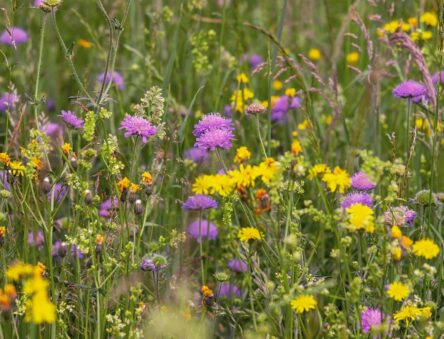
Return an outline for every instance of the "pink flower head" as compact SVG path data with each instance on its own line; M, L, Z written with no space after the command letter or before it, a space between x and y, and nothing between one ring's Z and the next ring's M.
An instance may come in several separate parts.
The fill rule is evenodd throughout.
M124 136L128 138L128 137L133 136L138 136L142 138L142 143L147 143L148 139L153 136L157 133L157 128L152 125L149 121L143 118L138 116L134 116L126 115L124 119L121 123L119 129L125 130Z

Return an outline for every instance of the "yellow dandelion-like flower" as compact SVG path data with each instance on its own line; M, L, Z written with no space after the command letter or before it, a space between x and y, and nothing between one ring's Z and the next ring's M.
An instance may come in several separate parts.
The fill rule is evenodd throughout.
M4 226L0 226L0 238L4 238L6 233L6 227Z
M100 234L97 234L96 239L96 244L98 245L102 245L104 240L104 236Z
M426 12L422 14L420 18L420 22L426 25L434 27L437 26L438 22L438 18L436 14L433 12Z
M250 165L244 166L245 165L241 164L237 170L232 170L227 172L228 174L232 179L235 183L238 188L242 188L253 187L255 183L255 180L259 175L255 169L257 168Z
M402 306L401 310L396 313L395 313L393 317L396 323L398 323L401 321L405 321L406 325L407 325L412 321L422 318L430 318L432 314L431 309L432 308L428 307L419 308L413 305L407 305L403 307Z
M81 38L77 40L78 45L83 48L88 49L92 47L92 43L89 41L85 39L81 39Z
M140 191L140 186L136 184L132 183L131 182L129 189L129 191L133 193L138 193L136 192Z
M192 192L195 194L209 194L209 191L211 187L211 176L205 175L200 175L202 176L197 177L194 182L192 186Z
M315 309L317 305L317 302L312 295L302 295L293 299L290 303L291 307L296 313L301 314Z
M237 82L241 83L246 84L250 81L249 80L248 76L244 73L240 73L236 78Z
M121 193L124 189L128 189L131 183L129 179L126 177L122 178L117 184L119 190Z
M347 208L346 210L349 215L349 221L353 230L357 230L362 229L369 233L374 233L374 211L368 206L360 203L356 203Z
M294 88L289 88L285 90L285 95L289 97L294 97L296 94L296 89Z
M278 80L274 80L272 84L273 89L277 91L281 90L283 87L283 86L282 82ZM268 101L267 104L268 106Z
M415 242L412 247L413 254L416 256L425 258L426 259L432 259L439 255L440 250L439 248L433 240L428 239L424 239Z
M19 161L12 161L9 163L9 167L11 171L12 175L17 176L23 176L25 171L25 166Z
M251 89L247 88L242 88L244 89L235 90L233 94L230 99L236 111L242 113L244 112L246 102L254 97L254 94Z
M399 247L395 247L391 249L391 251L392 257L394 261L400 261L402 257L402 249Z
M416 27L417 25L417 18L415 17L411 17L407 19L408 24L413 27Z
M393 226L392 226L391 230L391 234L392 238L396 239L400 239L402 237L402 233L400 228L396 225L395 225Z
M4 152L0 153L0 162L4 164L5 165L9 165L10 162L10 158L8 154Z
M330 171L330 170L326 164L317 164L310 168L309 172L308 179L313 180L316 176L317 178L320 174L329 173Z
M311 48L308 53L308 58L313 61L319 61L322 57L320 50L316 48Z
M303 119L305 120L303 121L302 122L298 124L298 129L301 130L307 130L305 129L309 128L310 124L308 120L307 119Z
M334 167L336 168L332 172L324 174L323 178L321 179L324 181L331 192L335 192L336 190L340 193L344 193L345 189L349 188L351 184L351 180L348 173L344 170L339 167Z
M358 52L351 52L346 55L346 61L348 65L356 65L358 63L360 56Z
M246 146L242 146L238 148L237 147L236 154L234 160L235 162L240 163L251 158L251 153Z
M71 145L68 143L64 143L66 144L63 144L61 148L63 153L66 155L68 155L70 153L71 149Z
M401 301L407 298L411 292L409 286L400 282L394 282L390 284L389 285L387 291L388 296L397 301Z
M270 157L268 158L267 158L257 166L255 167L255 171L256 175L260 176L263 183L266 185L270 184L270 183L274 178L278 170L278 165L279 163L274 160L274 159Z
M294 140L291 145L291 151L295 156L299 155L302 151L302 147L299 141L298 140Z
M240 240L241 241L246 243L253 240L261 241L262 240L262 236L260 232L257 228L251 227L243 227L245 228L241 228L238 233L238 237Z
M142 173L142 181L144 184L151 185L153 180L152 175L148 172L146 171Z

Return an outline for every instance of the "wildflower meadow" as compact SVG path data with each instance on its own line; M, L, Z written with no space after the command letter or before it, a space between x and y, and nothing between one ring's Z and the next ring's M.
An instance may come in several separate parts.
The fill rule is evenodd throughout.
M271 338L444 338L444 0L0 0L0 339L19 338Z

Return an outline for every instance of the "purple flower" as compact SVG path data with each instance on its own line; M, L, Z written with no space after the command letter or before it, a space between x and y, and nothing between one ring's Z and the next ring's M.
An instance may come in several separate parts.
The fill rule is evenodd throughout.
M239 297L239 299L242 295L242 293L240 289L237 285L230 283L222 282L224 283L219 284L217 295L218 298L232 298Z
M28 35L26 31L21 28L17 27L11 27L2 32L0 36L0 43L2 44L14 46L25 43L28 41Z
M414 102L418 102L427 96L427 89L424 85L413 80L408 80L403 82L394 88L393 93L394 96L400 98L412 99Z
M55 111L56 107L56 105L55 101L51 99L47 99L46 103L46 107L49 112Z
M213 151L217 148L226 149L230 149L232 145L231 141L234 137L232 131L228 129L216 129L212 130L209 130L201 135L196 139L195 147L206 150L210 150Z
M72 244L70 250L72 259L73 258L77 258L82 259L84 258L84 254L76 244Z
M167 263L166 259L162 256L159 256L159 255L152 258L144 258L140 264L140 269L143 271L159 272L161 270L165 269L167 265Z
M218 207L218 204L214 199L207 195L201 194L197 195L195 195L188 197L186 201L182 204L182 208L189 210L204 210Z
M409 226L413 226L414 219L416 218L416 213L414 210L410 210L408 207L404 206L398 206L386 211L384 214L385 223L391 226L394 225L401 226L405 224L409 224Z
M15 108L17 103L19 102L19 97L14 93L3 93L0 97L0 112L4 112L11 109L11 110Z
M439 83L444 83L444 71L442 71L435 73L432 77L432 81L434 85L438 84Z
M40 7L40 6L42 2L42 0L35 0L34 3L34 7L38 7L36 8Z
M191 160L196 163L202 163L208 161L210 158L209 154L206 150L193 147L185 151L185 159Z
M102 202L99 208L99 216L100 216L107 219L111 216L111 210L119 208L118 207L119 199L116 197L112 197L114 198L110 198Z
M264 62L263 58L260 55L256 54L251 54L249 58L250 67L254 70L257 66Z
M284 95L284 96L279 97L279 98L275 103L272 109L272 121L278 121L282 123L286 121L286 114L288 110L292 109L296 109L300 107L301 103L301 98L297 97L289 97Z
M371 331L372 327L379 326L381 325L384 316L380 310L376 308L366 308L365 310L361 312L360 317L361 315L361 322L362 332L367 333Z
M207 132L211 130L221 129L225 129L233 131L233 123L231 119L225 118L220 115L221 114L216 113L212 113L204 116L199 122L195 124L193 134L195 137L199 137Z
M6 171L0 171L0 180L3 186L3 188L9 191L10 189L10 183L8 181L8 175Z
M208 240L215 240L218 234L218 230L216 226L212 223L205 219L200 219L200 221L196 220L189 224L187 231L190 236L200 242L202 238L208 238Z
M77 117L74 113L70 111L66 111L62 110L60 115L58 116L61 117L64 121L65 123L72 127L76 129L82 129L84 126L84 122L81 118Z
M233 113L233 110L231 105L225 105L224 108L224 113L227 117L231 117Z
M63 136L63 131L62 126L56 123L49 122L47 123L41 127L41 131L47 135L47 136L54 137Z
M231 270L239 273L243 273L248 271L248 268L247 263L239 259L233 259L228 263L227 267Z
M54 197L54 201L58 203L60 203L66 194L67 190L67 187L59 183L56 183L53 187L53 191L52 189L49 193L48 191L48 200L51 201L52 197L53 195Z
M362 191L366 191L374 189L376 185L373 183L365 173L360 171L354 174L351 179L351 187L354 189Z
M127 138L131 136L138 136L142 138L142 143L147 143L148 139L149 138L157 133L157 128L152 125L149 121L143 118L138 116L134 116L126 115L124 119L121 123L119 129L125 130L124 136Z
M65 242L62 242L58 240L52 245L52 256L55 257L63 257L66 255L67 251L67 246Z
M35 246L39 247L43 246L44 242L44 236L42 230L38 230L36 234L32 231L31 230L28 234L28 244L31 246Z
M125 88L125 86L123 78L120 73L119 73L116 71L114 71L112 77L112 81L119 89L120 90L124 90ZM97 76L97 80L99 83L103 83L104 79L104 73L101 74ZM108 84L111 78L111 74L107 72L106 77L106 81Z
M373 205L373 198L367 193L354 192L349 194L345 196L341 203L341 208L344 209L348 208L353 205L359 203L363 205L367 205L368 207L372 207Z

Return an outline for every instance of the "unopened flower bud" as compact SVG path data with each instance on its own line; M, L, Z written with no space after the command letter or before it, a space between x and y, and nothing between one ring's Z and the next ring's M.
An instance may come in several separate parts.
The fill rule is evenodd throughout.
M92 203L93 199L92 193L88 188L86 191L85 189L84 196L84 200L87 205L90 205Z
M46 194L48 194L51 190L51 182L49 178L47 177L45 177L42 182L42 186L41 184L42 191Z
M266 110L266 108L260 104L258 103L252 103L246 108L246 112L249 114L253 114L253 115L257 114L261 114L265 112Z
M142 201L139 199L138 198L135 202L134 209L134 213L137 215L141 215L143 212L143 208Z

